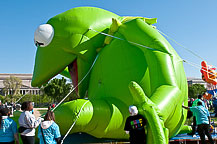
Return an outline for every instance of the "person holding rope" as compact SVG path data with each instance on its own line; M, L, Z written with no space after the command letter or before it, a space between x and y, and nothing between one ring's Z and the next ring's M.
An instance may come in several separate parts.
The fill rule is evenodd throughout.
M198 95L198 98L193 102L192 106L197 106L199 101L200 102L201 102L203 107L206 108L205 103L203 101L203 96L202 95ZM194 134L195 136L196 130L196 117L194 112L193 115L193 119L192 132L189 134L193 136Z
M55 117L54 112L53 112L49 110L48 111L45 116L44 119L44 120L40 125L38 131L38 137L40 140L40 144L60 144L61 142L61 137L59 127L55 122Z
M198 127L198 133L201 139L201 143L204 144L206 144L205 139L205 134L208 138L210 143L213 144L214 144L214 142L211 135L209 131L211 125L210 120L210 116L209 112L203 105L201 101L198 101L197 104L197 106L187 107L183 105L182 106L182 107L191 111L192 111L196 118L196 123Z
M28 102L23 102L21 108L23 111L20 116L19 119L19 124L20 126L18 130L21 135L21 138L23 142L23 144L34 144L35 142L35 128L37 128L43 119L39 117L37 121L35 117L31 112L33 108L32 102L30 101L26 101Z

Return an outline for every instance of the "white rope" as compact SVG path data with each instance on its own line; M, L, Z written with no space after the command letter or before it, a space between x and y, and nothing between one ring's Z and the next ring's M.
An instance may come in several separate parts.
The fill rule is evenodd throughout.
M22 98L28 94L29 94L30 90L28 92L16 101L15 104L17 104Z
M84 82L83 81L87 76L90 72L94 65L98 57L98 55L97 55L92 65L86 74L79 82L66 96L55 106L56 107L51 110L53 111L66 99L71 93L72 92L82 83L80 82Z
M83 108L86 104L86 103L90 101L86 101L81 108L77 116L76 117L75 121L73 123L65 135L61 141L61 144L63 144L63 142L70 132L74 126L77 121L77 119L78 119L81 112Z
M156 50L156 49L142 45L143 44L138 44L138 43L126 40L115 36L111 35L101 32L98 31L93 29L89 29L91 30L101 34L107 36L117 39L128 42L135 45L143 47L148 49L155 50ZM156 30L161 33L173 41L178 45L179 45L185 49L185 50L189 51L189 52L203 60L204 60L204 59L192 51L188 49L182 45L177 42L173 39L168 36L159 30ZM213 75L217 75L215 74L214 74L211 72L209 72L205 70L201 69L201 70ZM196 67L200 69L201 67L206 68L202 66L198 66L200 67ZM187 64L189 64L195 67L195 65L190 64L190 62ZM185 60L183 60L183 61L187 63L187 61Z
M189 61L184 60L182 61L194 67L198 68L201 70L208 73L209 74L217 76L217 75L211 72L204 70L205 69L200 69L202 67L200 66L198 66L198 65L194 63ZM204 66L203 68L205 68Z
M204 61L206 61L204 59L197 54L186 47L182 45L170 37L164 33L157 29L158 32L165 36L169 39L176 43L178 45L185 49L187 51L199 58ZM209 62L209 65L210 63L213 67L217 67L213 65ZM207 60L207 62L208 62L208 61Z
M204 59L197 54L186 47L182 45L173 39L171 38L170 37L159 30L157 28L157 31L165 36L169 39L176 43L178 45L182 47L186 50L194 55L204 61Z
M129 41L115 36L111 35L101 32L98 31L93 29L89 29L91 30L101 34L107 36L117 39L128 42L129 43L139 46L152 50L155 50L160 51L158 50L153 48L140 44L139 44L135 42Z

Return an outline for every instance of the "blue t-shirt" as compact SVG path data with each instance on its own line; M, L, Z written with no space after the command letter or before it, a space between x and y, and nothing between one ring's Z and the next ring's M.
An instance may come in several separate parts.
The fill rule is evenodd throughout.
M54 121L50 127L46 129L42 129L40 124L40 127L39 125L38 132L38 137L40 140L40 144L44 144L43 135L42 137L41 128L43 131L44 137L47 144L55 144L57 143L55 139L56 138L57 138L61 137L59 127Z
M197 104L199 101L203 104L201 105L205 107L205 105L204 101L200 100L202 99L197 99L193 102L192 106L197 106Z
M1 122L0 135L0 142L10 142L14 141L14 134L18 133L17 132L17 126L16 122L9 118L5 118L7 119L3 119Z
M193 106L195 107L190 107L190 109L194 114L196 118L196 123L197 125L204 124L209 124L209 118L208 120L209 112L205 107L201 106Z

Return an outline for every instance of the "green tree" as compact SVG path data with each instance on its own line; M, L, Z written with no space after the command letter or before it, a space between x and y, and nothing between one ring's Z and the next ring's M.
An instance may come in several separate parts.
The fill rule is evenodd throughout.
M67 83L66 84L66 80L63 76L62 79L56 79L58 78L53 79L47 84L42 88L42 92L43 91L45 95L52 97L54 100L54 102L58 102L57 101L59 102L62 98L68 94L71 88L71 84Z
M199 84L192 84L194 85L190 85L188 88L188 94L189 98L197 98L198 93L199 94L204 94L202 93L206 92L206 90L204 86L205 85Z
M21 87L22 85L22 80L16 77L12 76L8 77L10 78L6 78L3 82L4 86L4 91L7 93L9 93L9 96L8 94L6 99L11 102L15 102L16 100L17 95L16 97L17 94L18 96Z

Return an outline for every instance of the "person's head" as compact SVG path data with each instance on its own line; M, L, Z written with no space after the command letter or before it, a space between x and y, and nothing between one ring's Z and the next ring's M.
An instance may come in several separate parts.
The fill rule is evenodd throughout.
M2 117L5 116L9 116L10 114L10 110L8 108L4 108L0 110L0 129L1 127Z
M202 99L202 95L198 95L198 99Z
M51 106L50 104L48 107L48 111L50 111L52 107Z
M134 116L138 114L138 110L137 107L132 105L133 106L129 106L129 111L131 116Z
M202 106L202 102L200 101L198 101L197 106Z
M209 93L205 92L201 95L209 95L207 94Z
M27 102L23 102L21 106L21 110L26 111L32 111L33 110L33 106L31 101L25 101Z
M55 121L55 117L54 112L53 112L49 110L46 114L44 118L45 121Z

